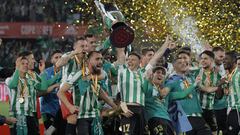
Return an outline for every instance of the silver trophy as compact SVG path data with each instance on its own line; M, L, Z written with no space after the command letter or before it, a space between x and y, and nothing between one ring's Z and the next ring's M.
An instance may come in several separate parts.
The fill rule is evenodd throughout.
M125 19L123 15L119 10L116 4L112 3L102 3L98 0L96 0L94 1L96 6L101 13L103 17L103 21L106 26L111 32L109 39L112 46L113 45L114 47L121 48L126 47L132 43L134 39L134 32L132 28L128 26L125 22Z

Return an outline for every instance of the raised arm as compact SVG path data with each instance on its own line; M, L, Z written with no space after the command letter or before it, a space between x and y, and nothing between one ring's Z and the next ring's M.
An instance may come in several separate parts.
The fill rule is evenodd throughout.
M68 54L64 55L58 60L56 64L56 68L59 69L63 66L67 64L69 60L77 54L79 53L77 51L73 51Z
M58 83L54 84L48 87L47 90L48 91L41 92L43 91L38 91L38 93L37 93L39 97L42 96L47 95L47 94L52 92L54 89L58 88L59 90L60 85L61 84Z
M16 63L15 71L11 78L10 79L8 83L8 87L11 89L13 89L17 87L18 86L18 82L20 74L19 68L20 68L21 61L22 57L18 57L16 60L15 65Z
M47 85L48 87L54 84L55 82L56 84L56 81L61 77L60 74L62 73L59 72L52 77L51 79L47 79L47 75L46 72L44 72L41 74L41 78L47 80Z
M48 82L46 78L42 75L39 76L39 75L35 73L36 74L36 78L37 82L35 83L37 83L34 87L39 91L47 91L48 86Z
M126 61L125 48L116 48L117 54L117 60L115 64L124 65Z
M13 75L10 79L8 85L9 88L12 89L16 88L18 85L19 75L19 71L20 70L16 69Z
M80 61L81 63L80 59L81 61L82 59L85 55L84 51L82 47L77 47L79 48L75 48L75 50L70 52L70 53L63 55L57 62L55 66L55 68L60 69L60 68L68 63L70 59L74 57L74 56L76 57L77 55L77 58L80 57L82 58L79 58L79 63Z
M150 61L149 60L148 66L154 67L155 66L158 59L161 58L167 49L169 44L171 43L169 34L166 38L165 42L164 43L158 50Z

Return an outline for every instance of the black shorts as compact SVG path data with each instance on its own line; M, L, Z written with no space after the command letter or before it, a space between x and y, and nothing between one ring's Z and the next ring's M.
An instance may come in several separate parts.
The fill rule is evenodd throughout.
M55 132L54 130L53 135L63 135L65 133L66 123L67 123L66 120L63 119L61 109L59 109L55 116L55 117L52 115L48 113L45 113L41 115L45 115L46 119L44 121L44 125L47 130L51 125L55 127Z
M121 132L119 131L120 123L120 118L116 116L117 117L103 117L102 123L102 127L104 132L104 135L121 135Z
M48 113L43 113L42 116L44 115L45 117L44 122L43 120L45 128L48 129L53 123L55 118L53 118L55 117Z
M240 129L240 121L237 120L240 120L240 113L236 110L234 109L233 111L232 109L227 117L227 135L237 135L239 133Z
M174 135L174 131L173 127L171 123L171 121L157 117L155 117L151 118L148 122L148 125L151 135Z
M216 121L217 121L218 130L222 130L223 132L226 131L226 127L227 115L227 108L223 108L225 109L215 110Z
M55 117L53 125L56 129L54 133L54 135L64 135L67 122L64 118L63 120L61 109L59 109Z
M78 119L77 122L77 135L91 135L91 125L93 121L93 118L80 118L82 119Z
M127 106L129 110L130 110L134 113L132 117L128 118L124 116L121 116L121 126L122 134L125 135L143 135L144 131L145 124L144 119L144 111L142 106L137 106L129 105Z
M202 117L190 117L192 116L188 117L188 119L192 127L192 130L187 132L186 131L186 135L212 135L211 131L209 127L205 121Z
M210 127L211 131L214 132L218 130L216 118L214 110L209 110L203 109L203 111L202 115L206 122Z

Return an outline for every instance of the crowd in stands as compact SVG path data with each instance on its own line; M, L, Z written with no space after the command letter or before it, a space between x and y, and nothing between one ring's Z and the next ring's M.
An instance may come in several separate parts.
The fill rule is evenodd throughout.
M79 16L77 11L72 10L76 4L77 3L61 0L56 0L58 1L52 0L1 0L0 7L0 22L24 22L28 21L35 22L67 22L71 23L74 19L77 19L81 16Z
M12 74L14 66L15 60L19 53L20 52L28 50L32 50L34 53L36 57L36 60L39 61L40 59L44 59L45 61L49 62L49 56L52 52L54 50L59 49L65 52L66 52L72 49L72 43L71 39L56 39L54 40L50 39L41 38L37 39L1 39L3 40L1 45L0 46L0 78L4 78Z

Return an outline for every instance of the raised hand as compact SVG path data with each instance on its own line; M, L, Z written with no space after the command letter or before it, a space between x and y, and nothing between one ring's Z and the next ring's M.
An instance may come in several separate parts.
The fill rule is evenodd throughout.
M172 50L176 48L176 44L173 39L172 36L167 35L169 36L169 40L168 47L171 51Z
M164 45L166 45L168 47L171 42L171 37L172 36L168 35L167 36L165 39Z
M16 60L15 65L17 66L14 68L19 69L20 68L22 57L18 57Z

